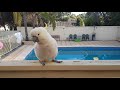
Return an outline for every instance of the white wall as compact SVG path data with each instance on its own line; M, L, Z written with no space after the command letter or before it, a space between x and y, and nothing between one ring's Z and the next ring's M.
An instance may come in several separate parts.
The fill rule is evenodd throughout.
M93 26L87 27L71 27L60 26L56 27L55 31L52 30L52 27L48 27L47 29L50 34L53 35L60 35L61 39L62 40L66 40L66 39L69 35L70 34L78 34L76 35L81 36L83 34L89 34L90 36L90 40L91 38L92 33L94 29L94 27ZM95 28L96 36L96 40L116 40L118 36L119 38L120 36L120 26L98 26ZM25 39L25 28L23 27L18 27L18 31L21 31ZM30 33L29 33L32 29L32 27L28 27L27 30L28 28L28 34L29 38L31 38L30 35Z
M117 37L120 38L120 27L118 27Z
M14 34L15 33L19 31L0 31L0 38L2 36L3 37Z
M116 40L117 39L117 35L118 29L117 27L109 26L105 27L97 27L96 32L96 39L99 40Z

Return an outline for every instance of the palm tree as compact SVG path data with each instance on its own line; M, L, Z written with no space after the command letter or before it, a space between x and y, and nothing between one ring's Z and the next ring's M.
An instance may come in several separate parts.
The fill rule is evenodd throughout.
M41 27L39 26L44 27L45 27L46 24L51 24L53 28L53 30L55 30L56 24L56 12L30 12L26 14L32 14L32 16L33 28L35 28L35 24L38 23L37 26Z
M26 12L23 12L23 18L25 29L26 41L30 40L28 38L27 25Z
M1 19L0 17L1 21L0 23L5 29L6 31L5 24L7 24L12 27L13 27L13 24L16 24L17 26L21 26L22 21L22 17L21 12L0 12Z
M54 31L56 27L56 17L57 13L55 12L42 12L44 13L40 13L41 17L43 17L42 21L43 19L43 23L44 22L48 24L51 24L53 28Z
M35 28L37 21L38 23L36 12L26 12L27 17L31 16L33 17L31 18L30 19L30 20L32 23L33 28ZM28 19L29 18L27 18L27 19Z
M27 25L26 12L13 12L13 17L14 25L21 26L22 22L22 18L24 23L25 29L26 41L30 40L28 38Z
M14 24L18 25L16 26L21 26L22 22L22 13L20 12L13 12L13 18Z
M33 28L35 28L35 24L38 23L37 26L45 27L46 24L51 24L53 28L53 30L55 30L56 24L56 13L54 12L22 12L24 13L18 12L13 12L14 22L14 24L18 24L16 25L21 26L22 20L23 17L23 20L25 28L26 41L30 40L28 39L27 24L27 18L26 18L28 14L32 14L32 16Z

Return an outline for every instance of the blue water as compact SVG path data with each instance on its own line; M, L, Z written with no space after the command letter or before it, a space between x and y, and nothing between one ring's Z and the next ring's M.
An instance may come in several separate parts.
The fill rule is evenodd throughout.
M56 58L56 60L93 60L94 57L98 57L100 61L101 60L120 60L120 47L59 47L58 50L59 52ZM38 59L35 54L33 49L25 58L25 60L38 60Z

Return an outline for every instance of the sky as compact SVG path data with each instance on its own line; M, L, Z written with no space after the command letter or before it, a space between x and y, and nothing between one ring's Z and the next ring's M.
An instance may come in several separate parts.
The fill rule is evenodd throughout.
M83 13L87 13L85 12L70 12L73 14L78 15Z

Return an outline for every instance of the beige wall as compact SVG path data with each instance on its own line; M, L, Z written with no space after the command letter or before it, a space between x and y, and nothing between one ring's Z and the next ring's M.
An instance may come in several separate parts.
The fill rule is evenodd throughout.
M90 39L91 39L91 35L94 29L94 27L93 26L87 27L71 27L60 26L56 27L55 31L52 30L52 27L48 27L47 29L50 34L53 35L60 35L61 39L62 40L66 40L66 39L69 35L70 34L78 34L76 35L81 36L83 34L89 34L90 35ZM96 36L96 40L116 40L118 36L119 38L120 36L120 26L98 26L95 28ZM25 34L24 27L18 27L18 30L21 31L25 39ZM28 28L28 34L29 38L31 38L30 35L30 33L29 33L32 29L32 27L28 27L27 30Z

